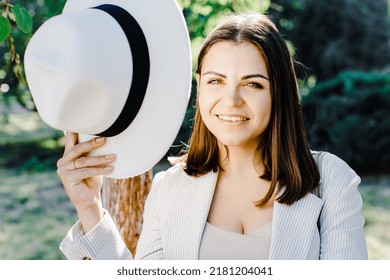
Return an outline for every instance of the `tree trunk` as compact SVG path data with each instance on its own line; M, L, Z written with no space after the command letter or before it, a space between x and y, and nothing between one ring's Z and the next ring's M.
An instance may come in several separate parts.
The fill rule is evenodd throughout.
M125 179L115 179L105 178L103 182L102 195L102 199L103 207L106 208L114 220L125 243L133 255L134 257L137 243L142 228L144 203L150 189L152 181L152 170L150 170L138 176Z

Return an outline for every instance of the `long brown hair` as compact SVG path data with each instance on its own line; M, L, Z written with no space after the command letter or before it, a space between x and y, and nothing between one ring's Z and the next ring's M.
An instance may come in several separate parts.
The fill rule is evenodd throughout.
M199 54L196 73L200 74L204 57L213 44L223 41L231 41L237 43L248 42L256 46L263 54L267 64L271 88L272 108L270 122L257 148L254 159L264 159L265 172L259 177L272 182L268 193L254 204L259 207L265 206L276 192L278 202L289 205L303 197L319 184L319 172L310 151L303 123L299 98L297 80L294 68L294 60L290 54L287 46L274 24L267 16L255 13L244 13L230 16L209 35L204 42ZM185 172L192 176L199 176L209 172L221 170L219 155L218 139L206 128L197 105L193 128L186 156L186 163Z

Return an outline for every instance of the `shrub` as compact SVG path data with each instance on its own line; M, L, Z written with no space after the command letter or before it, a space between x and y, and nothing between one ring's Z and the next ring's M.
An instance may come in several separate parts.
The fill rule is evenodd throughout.
M326 150L339 156L360 172L381 172L390 170L390 73L385 74L356 72L343 72L332 80L319 84L311 90L309 94L302 97L302 108L310 144L314 150Z

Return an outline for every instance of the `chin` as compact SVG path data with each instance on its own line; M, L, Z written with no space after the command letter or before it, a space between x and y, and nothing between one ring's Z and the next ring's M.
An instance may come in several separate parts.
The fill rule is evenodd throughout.
M229 147L244 147L248 146L249 142L244 139L240 139L234 138L235 139L229 138L217 138L222 145Z
M236 148L242 148L249 149L251 150L256 149L260 142L260 138L258 137L254 137L254 135L245 135L241 130L241 133L226 133L214 134L218 141L223 145L227 147Z

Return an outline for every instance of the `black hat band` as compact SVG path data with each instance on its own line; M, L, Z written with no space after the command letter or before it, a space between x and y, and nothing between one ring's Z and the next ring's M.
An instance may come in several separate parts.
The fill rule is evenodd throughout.
M95 9L99 9L111 15L119 24L126 35L132 55L133 65L133 72L131 84L128 96L124 106L116 121L106 130L97 134L97 136L110 137L118 135L126 129L132 122L138 113L140 109L145 96L148 84L150 71L150 60L147 42L144 34L140 26L133 16L124 9L114 5L105 4L93 8Z

